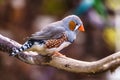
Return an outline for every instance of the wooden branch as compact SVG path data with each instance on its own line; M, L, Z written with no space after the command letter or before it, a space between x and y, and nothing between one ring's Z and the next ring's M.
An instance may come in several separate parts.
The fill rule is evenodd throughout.
M56 56L58 55L44 56L39 55L36 53L31 51L29 52L25 52L18 54L20 55L15 56L16 58L29 64L42 65L47 65L60 69L67 71L78 73L92 73L101 72L112 69L113 68L118 67L120 64L120 52L115 53L109 56L97 61L89 62L77 60L70 58L67 57L63 55ZM0 50L8 53L9 55L12 51L12 48L17 47L17 48L21 46L21 45L13 40L12 40L1 35L0 36Z

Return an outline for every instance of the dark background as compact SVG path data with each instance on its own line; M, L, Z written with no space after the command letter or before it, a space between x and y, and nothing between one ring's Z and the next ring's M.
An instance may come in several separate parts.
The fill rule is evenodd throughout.
M63 54L69 57L80 60L87 61L93 61L98 60L107 56L115 52L115 33L116 35L115 28L115 15L116 10L114 10L120 6L117 6L120 2L119 0L114 3L114 0L0 0L0 34L1 34L14 40L22 44L26 41L26 37L28 37L33 33L40 30L41 28L50 23L56 21L60 20L66 16L72 14L78 15L81 19L82 20L85 27L85 32L80 32L77 37L77 39L73 44L61 51ZM105 75L109 72L105 72L97 74L79 74L68 72L54 68L46 66L42 66L30 65L20 61L13 57L9 57L8 54L2 53L4 52L0 52L0 80L103 80L107 79Z

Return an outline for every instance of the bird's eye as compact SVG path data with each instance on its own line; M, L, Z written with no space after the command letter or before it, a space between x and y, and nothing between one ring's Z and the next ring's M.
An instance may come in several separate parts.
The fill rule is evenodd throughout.
M78 23L75 24L78 25Z
M73 21L70 21L69 24L69 29L73 31L75 29L76 25L77 24Z

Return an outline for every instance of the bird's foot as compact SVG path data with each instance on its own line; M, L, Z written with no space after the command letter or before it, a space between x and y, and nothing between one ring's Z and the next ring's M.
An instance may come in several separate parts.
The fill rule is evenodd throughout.
M56 51L53 53L54 58L55 57L64 56L66 56Z

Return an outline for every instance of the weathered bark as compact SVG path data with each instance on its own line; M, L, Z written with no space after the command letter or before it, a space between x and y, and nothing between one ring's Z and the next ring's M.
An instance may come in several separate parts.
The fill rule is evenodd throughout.
M67 71L78 73L91 73L102 72L108 70L110 70L119 66L120 64L120 52L117 52L100 60L91 62L77 60L70 58L67 57L63 55L59 55L43 56L39 55L36 53L31 51L29 52L24 52L17 55L15 57L24 62L29 63L27 64L42 65L47 65L60 69ZM9 55L12 51L12 48L18 47L22 46L21 45L13 40L10 39L1 35L0 36L0 50L4 52L7 52Z

